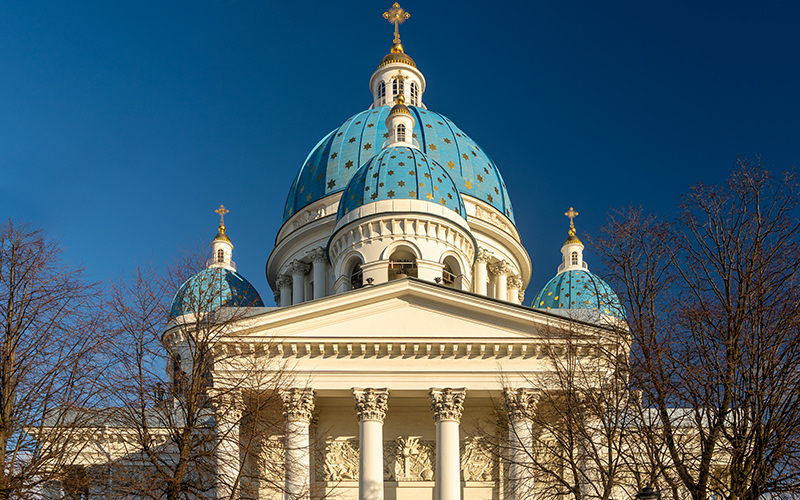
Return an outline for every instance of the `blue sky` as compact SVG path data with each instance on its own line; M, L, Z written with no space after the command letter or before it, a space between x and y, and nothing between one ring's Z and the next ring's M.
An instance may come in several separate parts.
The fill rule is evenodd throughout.
M104 2L97 1L5 0L0 6L0 215L31 220L61 242L67 259L84 264L93 280L105 280L129 273L137 264L170 262L181 249L214 236L218 219L213 210L222 203L231 210L226 220L239 270L272 303L263 269L280 225L286 194L306 155L322 136L372 103L367 80L392 43L393 27L380 16L392 2L352 1L338 3L232 0ZM450 118L492 156L504 176L515 210L517 225L535 268L526 303L555 272L568 223L562 213L572 205L582 214L575 220L580 235L596 232L610 208L640 203L646 210L672 215L681 195L693 182L723 182L738 155L758 155L774 170L792 169L800 164L800 5L796 2L589 2L437 2L412 0L400 3L412 16L401 28L402 43L427 78L426 106ZM591 269L601 271L592 252L586 249Z

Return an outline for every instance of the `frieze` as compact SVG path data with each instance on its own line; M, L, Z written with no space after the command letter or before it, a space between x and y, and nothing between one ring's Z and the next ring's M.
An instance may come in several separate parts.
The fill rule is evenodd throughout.
M323 474L324 480L329 481L358 480L359 472L359 440L354 438L335 439L331 438L326 441L320 461L323 466Z
M292 226L296 229L311 222L322 218L326 216L326 209L324 205L305 210L299 218L295 219Z
M476 205L475 208L475 217L484 221L506 232L510 232L507 225L496 213L485 210L480 207Z
M435 450L435 441L425 440L415 436L400 436L394 442L386 441L386 448L392 451L391 456L393 460L393 470L394 480L401 481L430 481L434 479Z
M492 450L488 441L481 436L466 439L462 444L461 457L461 468L464 481L491 481L496 479L498 473L495 460L497 454L497 450Z

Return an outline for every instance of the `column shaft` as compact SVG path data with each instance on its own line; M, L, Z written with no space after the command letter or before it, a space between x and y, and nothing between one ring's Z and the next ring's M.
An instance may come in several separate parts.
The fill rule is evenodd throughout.
M456 500L460 498L461 489L460 478L459 421L446 420L436 423L436 464L435 475L437 479L435 499L440 500Z
M216 490L216 499L223 500L238 498L239 492L239 476L241 467L239 430L241 417L240 403L235 396L221 396L215 402L216 433L217 445L215 456L217 477Z
M460 463L460 447L459 424L463 409L463 403L466 393L466 389L454 389L446 388L442 389L432 388L430 392L431 406L436 424L436 468L435 472L436 484L434 495L434 500L460 500L461 496Z
M280 306L283 307L290 306L292 303L292 280L290 276L287 275L283 275L278 278L277 283L279 288L280 296Z
M312 389L306 388L293 388L281 393L284 404L284 413L286 425L285 449L285 500L306 500L310 498L310 435L309 428L314 405L314 393Z
M359 500L379 500L383 498L383 422L372 420L361 420L360 425L360 444L359 475Z
M531 454L533 450L532 417L541 394L528 389L504 389L504 401L509 420L508 453L509 463L507 485L507 497L511 500L521 500L529 498L533 495L534 486Z
M313 264L313 290L314 299L324 298L326 292L326 262L321 260L315 260Z
M298 304L304 302L304 275L296 272L292 274L292 304Z
M353 392L360 425L359 483L359 500L380 500L384 499L383 478L383 423L387 409L388 389L362 389L354 388Z
M491 256L491 253L485 249L480 249L479 248L474 267L474 292L481 295L487 295L487 281L488 277L487 264Z

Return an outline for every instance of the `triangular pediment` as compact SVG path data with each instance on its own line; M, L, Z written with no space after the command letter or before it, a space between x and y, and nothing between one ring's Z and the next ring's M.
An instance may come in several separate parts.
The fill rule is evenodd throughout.
M267 336L275 339L296 337L330 339L381 338L445 340L463 339L516 339L549 338L563 334L565 330L573 331L577 328L594 329L591 325L584 325L522 306L432 284L409 278L297 305L272 310L241 322L237 335Z

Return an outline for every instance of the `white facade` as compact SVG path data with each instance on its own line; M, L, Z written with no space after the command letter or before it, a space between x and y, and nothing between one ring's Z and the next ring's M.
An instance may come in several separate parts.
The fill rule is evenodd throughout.
M220 341L219 352L236 353L238 359L215 363L213 381L236 381L240 392L263 390L242 375L241 366L249 360L269 360L292 375L289 383L279 388L284 422L281 435L249 421L220 421L218 473L231 475L246 468L262 478L243 478L237 490L216 488L217 498L407 500L415 499L460 500L527 498L533 487L525 465L526 452L514 444L528 440L532 432L527 422L537 403L530 381L553 370L549 355L576 326L575 322L522 305L531 274L531 263L512 220L490 203L462 192L465 216L434 201L411 198L384 199L362 204L337 218L342 191L317 199L288 218L281 228L266 267L267 280L274 291L277 308L251 309ZM426 80L398 43L369 80L374 107L408 104L421 109ZM283 456L269 459L281 463L282 477L242 450L244 435L284 442ZM619 341L603 327L580 323L584 362L600 373L612 372L591 355L598 346ZM401 144L414 148L412 115L398 113L387 118L387 128L394 132L400 124L407 130L405 137L390 136L385 147ZM213 243L209 266L233 269L231 242L222 230ZM179 351L186 343L177 324L165 333ZM582 243L574 245L582 266ZM489 442L505 442L507 446L495 449ZM566 245L565 258L571 258L572 246Z

